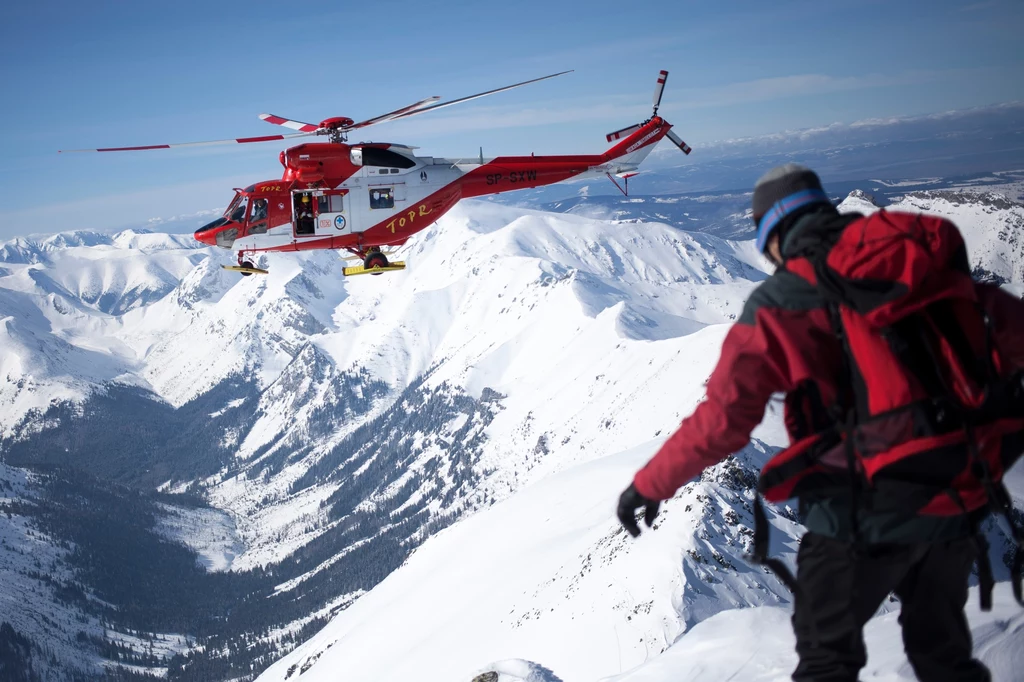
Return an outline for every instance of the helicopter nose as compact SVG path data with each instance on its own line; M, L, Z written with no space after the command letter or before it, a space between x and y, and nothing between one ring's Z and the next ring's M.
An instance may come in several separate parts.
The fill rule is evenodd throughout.
M199 230L195 231L194 236L195 239L200 242L210 246L216 246L216 236L213 230L208 230L204 228L200 228Z
M195 231L194 238L200 242L212 246L223 246L230 247L230 243L234 241L234 234L232 234L230 240L227 240L228 235L223 233L227 230L230 225L230 221L222 217L207 224Z

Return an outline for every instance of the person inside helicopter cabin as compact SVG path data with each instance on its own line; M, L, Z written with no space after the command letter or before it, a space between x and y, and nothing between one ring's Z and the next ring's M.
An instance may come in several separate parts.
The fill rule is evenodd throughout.
M267 216L267 199L257 199L254 203L251 220L255 221L264 220Z
M315 229L313 217L310 205L310 196L306 193L302 193L297 197L296 204L296 233L306 235L315 233Z
M254 201L249 223L249 234L260 233L265 233L267 229L267 215L268 199L257 199Z

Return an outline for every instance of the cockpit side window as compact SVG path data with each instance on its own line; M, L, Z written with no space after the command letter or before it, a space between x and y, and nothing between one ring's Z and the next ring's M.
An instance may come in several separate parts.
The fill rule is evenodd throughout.
M264 198L257 198L252 203L252 207L247 234L261 234L266 232L268 227L268 199Z

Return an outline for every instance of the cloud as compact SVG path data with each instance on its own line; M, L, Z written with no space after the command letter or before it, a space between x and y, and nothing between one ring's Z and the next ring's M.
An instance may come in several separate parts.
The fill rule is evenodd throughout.
M967 70L914 70L892 74L869 74L854 76L835 76L811 73L766 78L715 86L683 90L680 97L674 98L673 102L682 102L672 107L686 109L727 106L782 99L800 96L926 83L948 79L953 75Z
M958 11L965 13L970 12L974 12L982 10L988 10L1001 4L1000 0L986 0L988 1L977 2L960 7Z
M1010 102L990 106L953 110L923 115L862 119L848 123L836 122L826 125L809 128L783 131L764 135L722 139L701 143L703 149L713 148L744 147L767 143L775 143L790 144L796 142L813 140L830 136L838 136L855 134L874 134L880 129L892 129L916 124L947 123L960 119L971 119L981 116L991 116L1006 113L1014 114L1024 109L1024 102Z
M954 175L1020 168L1024 157L1024 122L1024 101L991 106L948 111L925 115L863 119L848 123L840 122L809 128L705 142L693 140L694 153L684 162L676 149L663 144L652 153L645 168L652 170L684 166L694 189L707 190L749 186L766 168L790 161L798 161L812 166L824 177L851 179L870 177L905 178Z

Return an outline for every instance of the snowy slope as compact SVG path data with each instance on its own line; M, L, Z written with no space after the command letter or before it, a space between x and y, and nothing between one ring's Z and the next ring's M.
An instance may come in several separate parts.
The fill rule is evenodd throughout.
M624 482L652 453L656 444L646 444L631 451L582 464L546 478L432 538L397 571L336 618L325 629L265 672L259 680L329 681L341 676L370 680L470 681L478 673L505 671L498 681L517 682L531 669L540 682L590 682L600 679L655 682L683 679L784 680L795 665L787 608L762 606L787 602L788 594L773 577L744 563L751 525L749 484L763 457L755 447L714 468L667 503L652 532L630 540L613 517L613 504ZM1004 584L1000 584L996 611L980 615L975 600L968 608L981 657L994 666L997 680L1012 680L1024 646L1024 616ZM873 679L909 680L893 613L883 613L868 627ZM793 554L800 529L788 518L776 516L775 553ZM519 665L493 665L509 659L520 660Z
M406 251L411 270L386 278L341 279L338 255L274 256L269 277L242 279L219 270L223 255L209 254L160 299L115 316L64 293L77 319L49 335L76 351L101 348L111 374L152 389L172 404L181 405L239 374L253 381L260 392L256 403L231 401L208 415L241 410L252 416L244 432L222 436L237 456L235 470L206 482L210 500L233 515L245 550L230 560L234 568L260 566L289 557L337 527L325 502L344 490L348 480L305 480L306 474L362 423L391 409L384 397L394 399L429 369L418 395L500 396L495 413L477 426L474 413L456 405L446 424L426 424L412 435L418 455L402 467L422 477L440 465L448 475L409 494L402 476L354 499L352 514L372 513L377 507L408 514L420 509L440 518L452 517L505 496L552 471L635 444L639 432L652 439L672 427L700 396L695 388L678 403L660 398L704 379L692 377L694 356L707 358L720 341L720 332L704 328L736 317L745 294L764 274L762 261L749 244L679 233L666 225L604 222L480 204L456 210ZM41 310L40 328L50 322L49 293L27 275L61 256L38 250L12 266L20 280L0 294L24 296ZM208 552L208 565L221 569L236 550L227 532L193 542ZM487 427L467 466L471 475L449 473L456 462L451 441ZM332 557L282 584L282 592L299 591L338 563ZM344 420L347 393L369 392L369 410ZM93 372L100 363L82 362L83 395L107 379ZM179 538L193 520L169 518L163 530ZM60 384L69 380L54 368L44 367L36 373ZM385 385L383 394L361 379L365 375ZM324 424L324 407L336 407ZM382 455L368 452L367 466ZM697 345L678 345L691 335ZM28 430L46 425L29 421Z
M43 409L56 400L80 400L110 381L144 385L135 353L113 335L119 324L117 316L128 310L143 307L165 296L199 263L209 257L209 250L182 236L127 231L111 235L82 232L64 233L41 239L21 238L0 245L0 337L4 348L0 366L0 435L5 436L33 409Z
M721 613L698 625L662 656L631 672L606 678L603 682L672 682L691 679L732 680L739 682L787 682L797 662L788 610L776 607L762 607ZM1011 682L1018 679L1024 663L1024 612L1014 600L1008 585L1001 584L995 589L993 611L986 613L979 611L977 591L972 589L966 610L971 627L976 656L991 668L995 682ZM903 652L897 612L875 616L865 629L865 641L870 657L861 679L891 682L910 682L917 680Z
M407 564L337 617L327 628L267 671L262 680L334 680L339 674L356 679L466 680L489 661L518 658L539 662L566 680L592 680L639 665L665 650L687 629L718 612L738 606L776 604L787 600L785 588L772 576L743 562L750 540L749 483L762 456L755 448L719 466L668 503L653 532L633 542L613 519L612 506L624 482L653 452L654 444L646 444L627 453L607 457L549 476L505 501L438 534L415 553ZM775 519L792 550L797 526L786 518ZM293 672L304 667L309 671L296 678Z
M688 335L709 333L713 349L721 332L703 332L706 326L734 319L749 289L764 276L762 261L749 244L683 233L661 224L601 222L470 201L411 243L404 255L410 269L384 278L341 279L336 255L274 256L269 277L244 279L230 286L213 263L203 264L161 301L123 316L118 338L146 360L140 375L167 400L179 405L236 373L252 377L262 389L251 428L237 443L236 455L250 471L318 433L309 453L268 480L243 474L217 482L211 493L217 504L234 511L249 548L234 564L238 568L275 561L317 536L307 531L310 520L324 521L323 500L337 490L336 483L295 491L296 481L357 426L342 421L323 433L318 408L339 401L331 387L344 373L364 373L393 387L392 397L429 369L423 390L457 390L477 399L488 389L504 396L475 469L487 473L472 497L501 497L530 480L573 463L633 446L639 433L651 438L675 424L697 392L677 403L661 399L695 383L691 356L678 345ZM408 468L418 471L445 452L428 447ZM445 511L465 506L455 500Z

